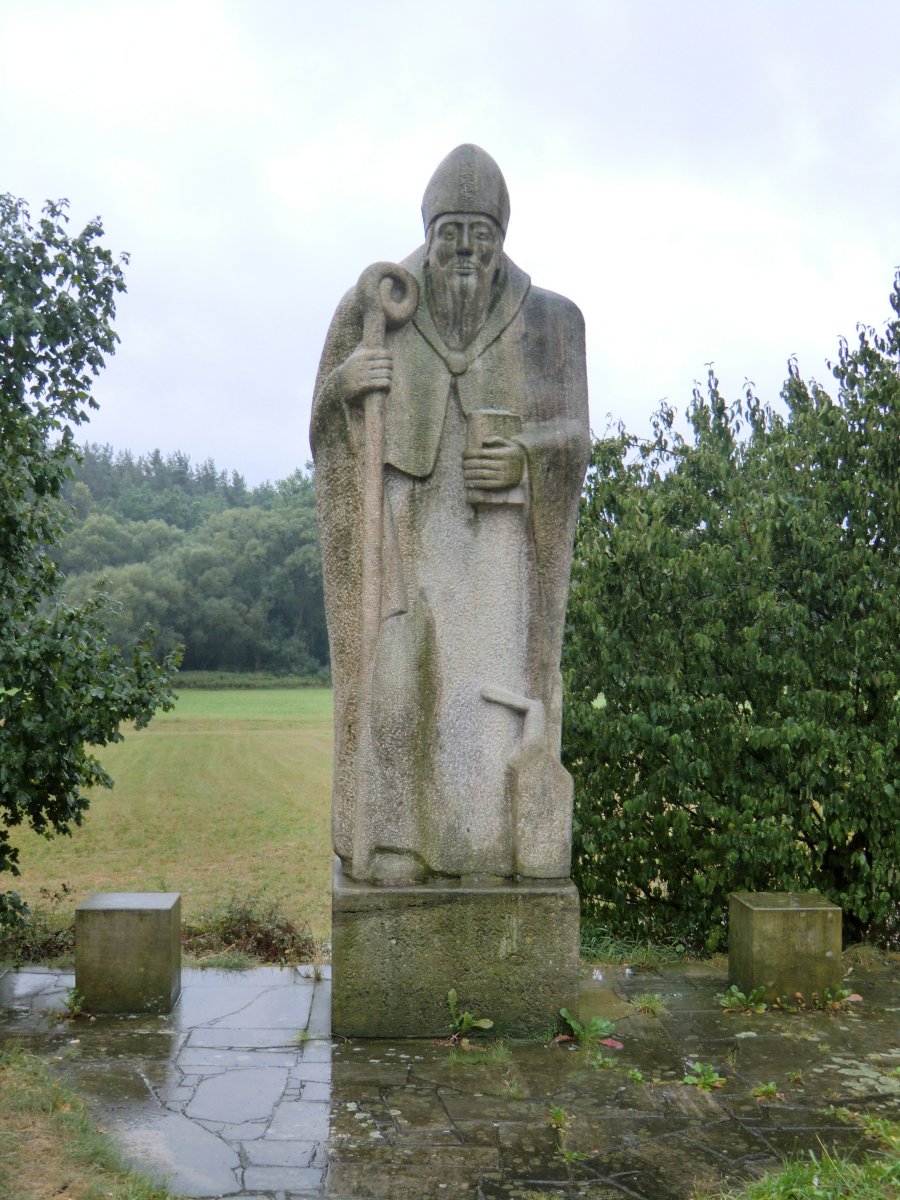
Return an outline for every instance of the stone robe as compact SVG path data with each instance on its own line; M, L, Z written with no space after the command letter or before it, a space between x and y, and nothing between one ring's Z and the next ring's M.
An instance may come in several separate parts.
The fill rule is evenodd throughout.
M311 427L335 699L333 843L348 876L386 882L378 862L406 863L399 877L568 877L571 829L571 781L559 762L561 695L559 662L575 524L589 447L583 320L577 308L563 297L532 287L529 278L504 255L498 292L480 332L465 352L449 352L436 330L426 300L423 247L402 264L420 281L419 305L413 319L386 339L393 356L393 381L385 412L381 624L373 663L361 663L362 405L341 399L334 374L361 342L363 315L354 289L344 297L330 326L317 379ZM500 409L513 414L526 464L521 486L473 505L463 483L462 456L473 413Z

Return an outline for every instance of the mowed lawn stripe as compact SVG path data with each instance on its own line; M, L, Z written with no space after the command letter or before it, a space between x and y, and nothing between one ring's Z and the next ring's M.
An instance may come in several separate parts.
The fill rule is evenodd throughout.
M96 789L84 825L69 838L46 840L26 831L13 831L21 852L22 878L12 883L30 903L40 902L40 887L58 890L64 882L72 889L72 906L93 890L180 890L186 918L232 896L262 891L295 920L306 920L319 937L328 937L330 880L331 692L327 688L277 691L190 691L181 695L172 713L160 715L146 731L126 730L125 742L102 750L101 759L115 780L114 790Z

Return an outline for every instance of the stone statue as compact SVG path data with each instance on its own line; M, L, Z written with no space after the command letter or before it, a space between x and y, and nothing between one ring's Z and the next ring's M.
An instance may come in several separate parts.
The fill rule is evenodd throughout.
M311 427L335 697L333 838L346 877L371 884L404 884L436 879L563 879L570 871L572 782L559 760L561 705L560 655L575 523L590 448L583 320L577 307L561 296L537 288L503 251L510 209L506 184L495 161L476 145L461 145L443 160L426 188L422 209L427 241L400 265L374 264L340 303L327 336L316 385Z

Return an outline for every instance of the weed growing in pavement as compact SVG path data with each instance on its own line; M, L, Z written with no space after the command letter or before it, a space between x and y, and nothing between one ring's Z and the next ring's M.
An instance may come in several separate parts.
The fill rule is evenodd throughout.
M585 1161L587 1156L581 1152L570 1148L569 1143L573 1122L573 1118L564 1108L551 1105L547 1123L555 1130L557 1139L557 1147L556 1156L568 1166Z
M589 1044L597 1042L610 1036L614 1029L614 1023L597 1016L592 1017L586 1025L582 1023L570 1013L567 1008L561 1008L559 1012L564 1021L571 1031L571 1036L581 1044Z
M67 989L65 996L65 1014L68 1018L75 1019L82 1016L89 1016L85 1011L85 1005L86 1001L84 995L74 986Z
M504 1040L498 1039L485 1045L476 1045L465 1038L461 1038L456 1043L452 1045L448 1054L448 1061L458 1065L481 1065L502 1063L508 1061L510 1057L510 1049Z
M688 1072L682 1080L685 1085L695 1087L703 1091L710 1091L714 1088L724 1086L725 1080L715 1069L711 1064L699 1062L688 1064Z
M479 1018L467 1011L460 1011L458 1004L458 997L455 989L450 989L447 996L447 1000L451 1021L451 1040L459 1041L465 1038L473 1030L487 1030L493 1028L493 1021L488 1018Z
M610 1056L604 1055L598 1048L592 1055L590 1062L590 1066L595 1069L615 1069L618 1065L617 1060Z
M661 998L658 994L651 992L646 992L637 994L630 998L630 1002L640 1013L651 1015L660 1015L665 1014L666 1010Z
M852 1004L861 1002L862 997L846 988L833 989L826 987L821 993L813 992L807 1000L802 993L796 992L792 997L782 996L772 1002L771 1009L784 1012L793 1013L808 1011L819 1011L831 1014L849 1010Z
M737 1012L747 1014L766 1012L767 1006L763 999L765 989L762 985L753 989L746 995L735 985L731 985L727 992L716 994L715 1000L725 1012Z
M784 1099L784 1094L778 1090L777 1085L773 1082L759 1082L752 1090L752 1094L758 1101L765 1100L775 1101Z

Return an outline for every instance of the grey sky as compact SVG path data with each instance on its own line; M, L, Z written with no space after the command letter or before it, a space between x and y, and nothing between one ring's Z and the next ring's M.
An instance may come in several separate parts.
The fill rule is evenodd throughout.
M179 450L243 473L251 483L282 477L307 460L310 395L324 335L336 302L371 260L402 258L422 240L419 201L434 166L459 141L477 141L497 159L510 185L512 213L506 249L537 283L570 296L586 314L593 427L602 433L608 413L639 433L662 397L683 410L710 360L731 396L751 377L764 399L776 399L788 355L797 353L802 373L828 383L825 361L860 320L881 326L900 249L900 78L896 70L900 6L893 0L707 2L703 0L457 0L445 6L421 0L151 0L0 0L0 189L28 198L34 215L46 197L70 197L74 225L99 212L111 247L132 253L117 326L123 343L95 390L102 407L82 436L138 452Z

